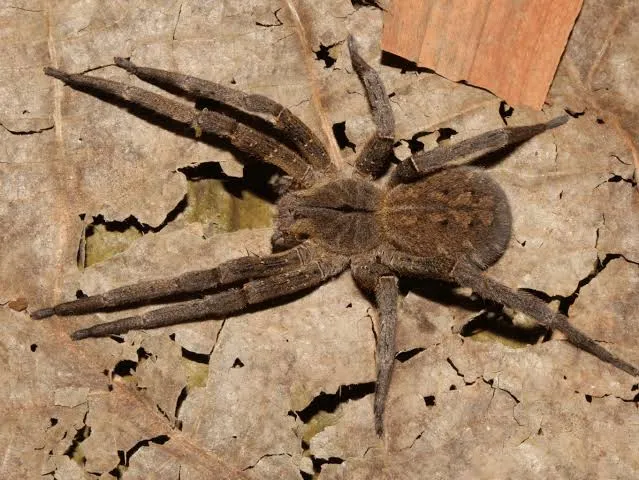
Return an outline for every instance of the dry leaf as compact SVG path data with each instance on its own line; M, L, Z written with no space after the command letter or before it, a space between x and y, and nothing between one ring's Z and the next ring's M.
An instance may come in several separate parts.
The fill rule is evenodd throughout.
M398 337L398 358L387 409L388 432L383 441L374 435L372 417L375 312L347 274L291 303L225 320L185 325L103 339L72 342L67 334L77 328L123 315L114 312L33 322L27 311L83 293L90 294L137 280L165 277L251 253L268 253L270 206L244 191L241 164L227 151L163 129L114 106L68 88L41 73L46 65L142 84L111 65L113 55L131 57L137 63L173 69L270 96L288 106L328 142L333 155L340 151L331 126L345 121L344 169L348 169L372 129L370 113L344 44L348 31L357 36L364 57L381 71L397 120L398 156L503 126L537 122L571 109L576 119L486 163L512 201L515 226L509 251L490 273L510 285L536 290L560 302L575 323L634 364L639 363L636 327L638 268L638 198L633 182L633 86L624 79L637 77L636 42L631 42L633 17L622 17L606 2L586 2L548 105L543 113L516 109L510 116L491 94L402 66L379 65L382 13L373 3L340 1L156 2L150 4L28 1L0 7L3 67L0 71L0 176L3 261L0 265L1 368L4 374L0 398L0 478L303 478L349 478L559 478L629 478L639 473L634 447L639 439L636 380L575 349L556 335L541 343L542 331L509 338L508 329L484 330L490 322L508 324L499 309L470 296L468 291L423 281L403 300ZM603 18L619 18L605 39L617 49L591 71L616 93L604 95L585 80L589 59L600 58L601 43L579 42ZM29 303L27 310L13 308L22 297ZM637 10L628 0L624 12Z
M541 109L572 28L582 5L582 0L565 0L561 2L542 0L475 2L428 0L393 2L385 18L382 45L384 50L414 62L420 67L426 67L454 81L465 81L493 92L512 105Z

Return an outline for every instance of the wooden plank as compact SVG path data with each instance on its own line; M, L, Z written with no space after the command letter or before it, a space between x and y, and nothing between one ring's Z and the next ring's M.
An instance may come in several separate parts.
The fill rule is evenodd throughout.
M394 0L385 15L382 48L386 51L403 57L455 81L465 80L469 83L488 89L512 105L527 105L539 110L542 106L583 0Z

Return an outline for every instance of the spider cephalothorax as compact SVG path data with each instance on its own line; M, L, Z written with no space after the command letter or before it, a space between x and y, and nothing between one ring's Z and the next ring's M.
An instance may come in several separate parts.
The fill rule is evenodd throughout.
M279 203L279 215L273 243L277 246L281 240L282 245L298 244L307 238L329 251L345 255L352 255L370 251L381 244L380 232L377 217L383 196L382 191L372 183L362 179L352 178L344 178L330 181L303 191L286 194Z
M389 169L394 136L394 122L390 104L378 74L358 54L352 37L348 40L353 67L363 83L377 129L356 160L356 173L351 177L337 171L324 146L311 130L287 109L264 96L247 94L218 84L172 72L137 66L125 59L116 58L116 64L143 79L189 96L208 99L223 107L223 112L197 108L135 87L90 76L69 74L48 67L45 72L76 88L110 96L192 128L197 136L204 132L224 138L238 148L280 168L292 179L291 190L280 199L273 241L274 249L285 251L262 257L248 256L226 262L213 269L186 273L176 278L139 283L39 310L31 315L37 319L55 315L74 315L135 305L181 294L205 294L199 298L73 332L73 339L104 336L211 318L223 318L275 299L313 288L349 268L359 287L372 294L379 310L379 333L377 343L377 383L375 401L375 427L380 435L383 430L383 412L394 360L399 277L438 278L459 283L482 296L528 314L545 327L561 330L573 344L633 375L639 375L639 370L612 354L570 324L564 315L552 311L543 301L524 292L511 289L485 275L482 271L500 258L507 246L511 230L511 216L506 196L498 184L481 169L460 165L469 159L518 143L567 121L563 116L542 124L491 131L456 144L417 154L397 164L383 187L373 181Z

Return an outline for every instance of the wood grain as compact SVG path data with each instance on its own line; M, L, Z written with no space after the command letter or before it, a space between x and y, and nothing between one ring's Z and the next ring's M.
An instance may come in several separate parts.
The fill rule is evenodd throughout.
M539 110L542 106L583 0L472 0L399 0L392 3L385 16L382 49L415 62L418 66L427 67L454 81L465 81L489 90L513 105L526 105Z

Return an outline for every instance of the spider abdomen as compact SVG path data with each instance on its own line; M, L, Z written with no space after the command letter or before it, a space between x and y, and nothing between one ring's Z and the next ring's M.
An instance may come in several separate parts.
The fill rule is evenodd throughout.
M384 237L399 250L418 256L450 259L451 265L464 255L484 267L496 262L506 249L511 233L511 215L506 196L502 189L491 177L481 170L467 167L458 167L440 171L414 183L401 184L390 190L384 198L379 213L379 221Z

